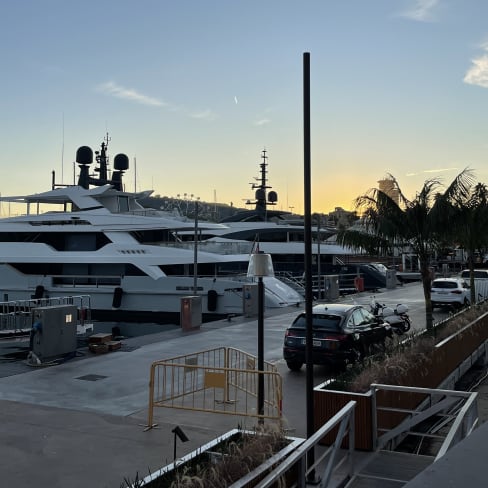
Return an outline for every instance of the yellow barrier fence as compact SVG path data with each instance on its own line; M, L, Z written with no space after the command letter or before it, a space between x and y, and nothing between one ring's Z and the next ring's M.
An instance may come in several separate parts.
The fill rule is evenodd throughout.
M147 429L153 428L154 407L175 408L189 410L272 419L281 419L282 411L282 379L273 363L264 362L264 372L257 371L257 358L238 349L223 347L152 362L150 374L148 419ZM262 415L258 415L257 400L259 374L263 374L264 386L264 410Z

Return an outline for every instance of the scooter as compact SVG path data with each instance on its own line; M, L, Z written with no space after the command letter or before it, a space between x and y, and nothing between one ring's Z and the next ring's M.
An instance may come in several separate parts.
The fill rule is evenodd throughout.
M378 302L373 297L371 301L370 308L371 312L376 316L381 318L388 323L389 323L395 333L401 335L410 330L411 324L408 314L408 306L403 304L398 304L395 309L392 308Z

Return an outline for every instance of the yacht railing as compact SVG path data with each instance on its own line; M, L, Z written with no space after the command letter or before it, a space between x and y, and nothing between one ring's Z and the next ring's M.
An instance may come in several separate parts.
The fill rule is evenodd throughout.
M249 242L234 242L230 240L225 241L198 241L197 245L200 251L227 255L228 254L250 254L252 251L253 243ZM162 246L173 247L183 249L193 250L195 245L193 241L180 241L176 242L161 243Z
M91 275L51 275L53 286L60 287L92 286L98 287L102 286L120 286L122 278L120 275L99 275L95 276Z

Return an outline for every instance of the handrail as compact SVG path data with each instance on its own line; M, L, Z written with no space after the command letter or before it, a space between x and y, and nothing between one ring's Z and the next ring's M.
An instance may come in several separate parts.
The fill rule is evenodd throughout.
M468 424L467 429L466 428L466 418L469 421L468 415L473 412L473 405L477 399L477 393L472 393L457 416L451 428L438 453L435 459L436 462L439 459L452 447L459 441L471 434L477 424L477 420ZM461 428L463 428L463 432L459 433Z
M299 478L295 486L302 488L306 487L306 479L326 457L330 455L322 477L320 486L327 486L333 473L342 465L344 461L348 460L348 468L343 481L350 479L354 473L353 457L355 444L354 437L355 432L354 421L354 417L356 401L350 401L318 430L301 445L275 469L264 478L260 483L256 485L256 488L267 488L271 486L289 470L295 463L299 463ZM324 436L326 436L335 426L340 426L334 444L327 449L315 462L312 466L305 467L308 452L316 446ZM347 455L334 465L336 458L341 446L343 439L348 434L349 442L349 447ZM236 484L232 486L238 488L239 484Z
M478 424L477 406L476 401L477 393L451 390L378 384L372 383L371 387L372 399L372 417L373 445L375 449L381 449L389 442L408 432L418 423L443 411L450 411L458 405L460 401L465 403L457 413L444 414L444 416L453 418L452 424L439 450L435 460L440 459L451 447L471 433ZM424 394L430 398L427 408L410 410L402 408L388 407L377 407L377 390ZM381 436L378 436L378 410L385 410L391 412L402 412L409 415L404 421ZM434 396L440 399L436 402L431 402ZM430 436L426 432L425 436Z

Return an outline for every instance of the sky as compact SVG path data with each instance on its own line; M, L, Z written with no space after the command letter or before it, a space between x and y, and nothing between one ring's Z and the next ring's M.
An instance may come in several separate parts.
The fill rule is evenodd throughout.
M465 168L471 168L479 182L488 182L488 3L483 0L86 0L5 0L0 3L0 54L2 62L0 81L0 192L1 196L35 193L50 189L53 170L58 183L73 183L74 163L77 147L87 145L97 150L108 132L110 158L125 152L131 165L124 178L127 191L153 189L155 194L173 197L186 194L207 202L225 203L240 207L255 196L250 184L258 177L262 150L268 151L268 183L278 194L277 208L304 213L303 53L310 53L312 211L328 213L338 207L353 210L355 198L378 186L378 180L392 173L407 197L413 198L428 178L438 178L446 185Z

